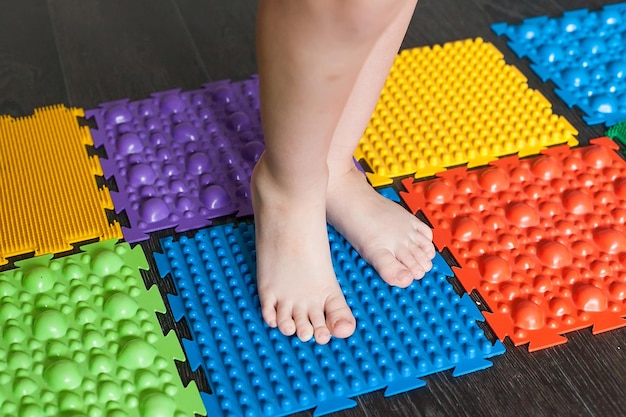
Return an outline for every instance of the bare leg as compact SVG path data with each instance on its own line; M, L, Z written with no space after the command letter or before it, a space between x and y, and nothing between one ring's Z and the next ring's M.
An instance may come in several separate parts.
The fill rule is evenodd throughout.
M329 185L327 197L327 218L353 245L366 260L371 263L385 281L393 285L407 286L415 279L421 278L432 266L431 260L435 255L431 230L424 224L398 205L382 197L369 186L362 174L355 169L352 158L355 148L374 109L389 71L406 31L416 4L416 0L405 2L404 9L389 26L374 46L361 71L333 137L328 155L329 175Z
M261 92L261 112L266 143L266 150L256 166L252 180L252 193L256 224L258 289L264 318L270 326L276 326L286 335L296 334L304 341L313 336L318 343L328 343L330 336L347 337L355 330L355 321L333 273L326 231L326 201L328 182L328 153L331 140L359 73L374 44L405 3L400 0L260 0L258 14L258 55Z

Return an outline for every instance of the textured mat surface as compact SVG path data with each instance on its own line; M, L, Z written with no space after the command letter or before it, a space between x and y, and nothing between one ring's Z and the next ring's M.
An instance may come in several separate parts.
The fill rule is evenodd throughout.
M626 3L605 6L599 11L579 10L564 13L562 17L551 17L545 16L526 19L520 24L510 25L502 22L491 27L499 35L505 35L510 39L509 46L519 57L527 57L535 64L530 67L545 81L550 80L558 87L556 93L570 106L577 106L587 114L586 120L589 124L606 123L611 125L626 119L626 44L623 40L626 20Z
M392 178L408 175L427 177L452 166L467 164L471 167L484 165L500 156L515 154L522 156L534 154L551 145L567 143L575 146L577 132L566 119L553 113L550 104L540 92L529 88L525 77L517 68L506 64L501 53L492 44L476 39L448 43L440 46L418 48L402 51L396 59L369 124L355 154L356 159L365 161L373 173L369 175L371 183L376 186L391 183Z
M626 121L625 121L610 127L606 133L606 135L609 137L619 143L623 146L626 146Z
M262 320L256 288L253 225L243 224L219 226L198 231L193 237L181 237L179 242L167 237L161 240L163 254L154 253L161 276L172 275L179 296L170 295L169 300L176 319L186 318L194 338L183 342L192 369L203 366L213 393L203 395L210 416L257 416L284 415L316 407L315 415L320 415L354 406L350 397L386 387L387 396L424 386L419 377L453 368L456 376L491 366L485 358L505 352L499 341L495 346L487 340L475 320L483 318L468 296L459 298L448 281L451 271L440 255L436 257L432 272L406 289L391 287L382 281L337 232L330 230L329 235L335 270L347 300L357 319L358 329L349 339L334 339L324 346L281 335L278 330L267 327Z
M0 213L0 265L7 263L7 258L32 252L36 255L64 252L72 249L72 244L98 238L104 240L123 236L118 223L109 224L105 209L112 209L113 205L107 187L98 188L95 176L102 175L98 157L89 157L85 145L92 145L92 140L88 129L79 125L77 118L83 115L83 111L62 106L52 106L35 110L32 116L17 118L0 115Z
M151 98L132 102L124 100L101 104L98 109L87 112L88 117L95 117L99 129L91 130L97 146L104 145L109 158L101 163L106 177L114 177L120 192L111 193L117 212L125 211L131 226L123 230L125 240L132 242L146 239L149 232L171 228L183 231L208 225L212 219L229 214L250 215L249 182L252 168L264 148L258 108L258 84L256 78L244 81L236 82L222 81L206 84L202 89L183 92L177 90L155 93Z
M507 335L517 345L528 343L531 351L566 342L563 333L592 326L595 333L625 326L626 308L626 162L615 152L617 145L608 138L592 139L593 146L571 149L565 146L550 148L540 156L526 159L511 157L494 162L489 167L476 170L461 168L438 174L440 178L424 182L403 181L407 191L400 195L414 212L421 210L434 227L434 240L439 249L448 248L461 266L454 271L467 291L477 290L493 312L485 314L488 323L502 341Z
M184 360L184 354L174 333L164 337L154 312L166 310L157 288L146 291L139 269L147 269L147 262L139 246L132 249L126 244L115 245L112 240L81 247L85 252L57 259L49 255L18 262L18 268L0 274L0 315L2 334L0 344L0 416L106 416L111 417L134 416L161 416L188 417L205 411L195 383L183 387L173 359Z

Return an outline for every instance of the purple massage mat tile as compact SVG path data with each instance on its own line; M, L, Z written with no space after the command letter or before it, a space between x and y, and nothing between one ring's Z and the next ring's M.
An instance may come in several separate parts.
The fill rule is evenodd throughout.
M258 80L253 78L236 82L220 81L204 85L202 89L184 92L177 90L155 93L148 99L136 101L122 100L100 104L99 108L87 112L86 116L95 118L97 129L92 129L94 144L105 148L109 159L101 161L105 177L115 179L119 191L111 193L116 212L125 211L131 226L123 228L124 238L131 243L147 239L150 232L173 228L180 232L210 225L212 219L227 215L245 216L252 214L249 185L252 170L264 148L259 109Z

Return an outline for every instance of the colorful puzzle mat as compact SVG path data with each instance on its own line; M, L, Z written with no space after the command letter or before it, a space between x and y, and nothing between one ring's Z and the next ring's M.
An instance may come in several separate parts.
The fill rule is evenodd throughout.
M77 117L83 116L83 110L58 106L36 109L32 116L17 118L0 115L0 213L0 265L7 264L7 258L32 252L37 255L64 252L72 249L72 244L98 238L104 240L123 236L118 223L109 224L105 210L114 208L107 187L98 188L95 177L102 174L97 157L89 157L85 145L93 144L88 128L79 126Z
M519 57L527 57L535 64L530 67L545 81L550 80L558 87L556 93L570 106L577 106L586 113L586 121L591 124L606 123L610 125L626 119L626 44L623 39L623 29L626 22L626 3L605 6L599 11L580 10L565 12L562 17L554 18L545 16L526 19L520 24L513 25L502 23L491 26L498 35L505 35L510 39L509 46Z
M607 136L621 144L622 146L626 146L626 121L615 125L608 129L606 133Z
M151 98L133 102L123 100L101 104L98 109L87 112L88 117L95 117L98 128L91 131L96 145L104 145L109 159L101 161L106 177L114 177L120 192L111 192L117 212L125 211L131 226L123 229L125 240L134 242L149 238L147 233L175 227L178 232L206 226L212 219L229 214L248 215L252 213L249 191L249 182L252 169L264 147L261 127L258 98L258 81L253 79L237 82L222 81L206 84L203 89L185 92L175 90L152 94Z
M49 255L16 262L18 269L0 273L0 317L2 329L0 343L0 414L4 416L91 416L128 417L163 416L186 417L205 412L199 393L194 383L187 387L183 387L173 359L185 360L181 347L174 333L164 337L154 311L165 311L158 288L146 291L139 269L147 269L147 262L139 246L131 250L128 244L115 244L112 240L81 247L84 252L56 259Z
M367 263L333 230L328 231L336 274L358 323L356 333L348 339L333 339L324 347L313 342L302 343L297 337L286 337L265 325L260 313L255 274L254 225L242 224L211 227L176 241L170 237L160 240L164 252L154 254L161 276L172 275L179 296L168 296L176 320L186 317L194 339L182 341L193 370L202 365L213 394L203 394L206 407L212 416L280 416L316 407L315 415L322 415L356 405L350 397L387 387L386 394L391 395L423 386L420 377L454 367L455 376L491 366L485 358L505 352L500 341L493 345L475 322L483 317L468 296L458 297L448 281L451 271L440 255L435 258L433 269L426 277L405 289L390 286L381 280Z
M551 145L562 144L576 145L577 132L566 119L553 113L549 102L541 93L528 87L526 78L516 67L506 64L501 53L493 45L478 39L447 43L441 46L416 48L402 51L396 59L369 124L355 154L357 160L364 160L372 172L368 175L373 186L389 184L394 177L413 175L417 178L430 176L449 167L466 164L472 167L486 164L500 156L515 154L522 156L534 154Z
M592 139L593 146L572 149L562 146L543 151L541 156L524 159L509 157L493 163L488 167L475 170L460 168L438 174L439 178L423 182L403 181L407 191L400 195L414 212L421 210L434 227L434 241L439 248L448 248L460 266L454 271L467 291L477 290L492 311L485 314L488 323L502 341L507 336L517 345L528 343L531 351L556 345L567 341L561 334L591 326L596 333L624 326L626 313L626 163L615 151L617 145L608 138Z

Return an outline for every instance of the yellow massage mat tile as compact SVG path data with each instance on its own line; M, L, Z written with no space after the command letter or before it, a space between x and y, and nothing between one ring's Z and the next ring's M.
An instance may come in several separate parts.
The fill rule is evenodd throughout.
M368 176L373 186L389 184L393 178L410 175L421 178L433 175L450 167L466 164L470 167L484 165L501 156L515 154L522 156L535 154L549 146L566 143L575 147L577 131L564 117L554 114L550 102L538 91L528 88L527 79L516 67L506 64L500 51L491 44L477 38L428 47L404 50L396 58L371 119L355 153L355 158L364 160L372 171Z
M109 223L104 209L114 209L107 187L98 188L95 176L102 174L98 157L90 157L85 146L93 144L88 128L79 125L77 117L84 116L83 110L58 106L51 106L35 110L33 115L20 118L0 115L0 265L7 263L9 257L33 252L37 255L63 252L72 249L71 244L97 238L103 240L122 237L119 223Z

